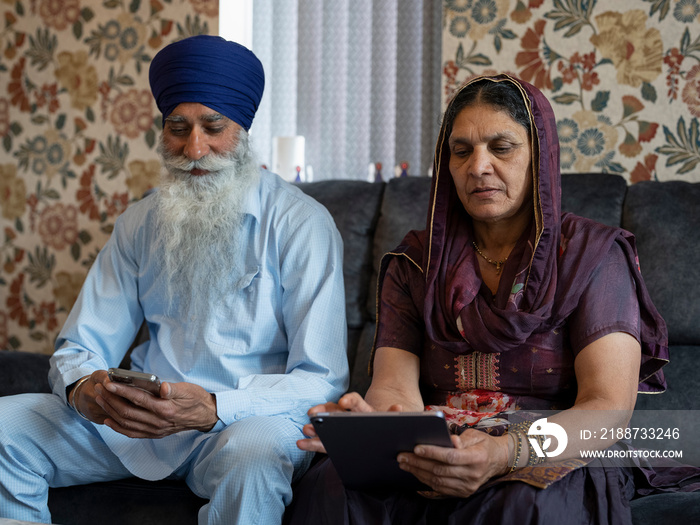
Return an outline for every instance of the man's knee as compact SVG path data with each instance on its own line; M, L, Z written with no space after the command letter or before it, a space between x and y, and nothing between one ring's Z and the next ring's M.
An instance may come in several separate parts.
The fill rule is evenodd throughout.
M41 428L46 422L53 422L64 405L60 399L50 394L27 393L4 397L0 397L0 444L6 445L10 442L25 441L25 437L32 441L40 434Z
M245 465L255 468L267 463L281 461L290 463L295 466L305 455L296 447L296 441L302 437L300 426L287 418L279 417L261 417L247 418L231 425L221 432L222 448L234 457L237 468L241 468Z
M126 477L129 472L101 439L92 424L83 420L57 396L49 394L22 394L0 398L0 463L13 471L22 470L28 477L32 473L47 481L53 486L63 486Z
M232 424L211 438L200 454L189 477L194 486L204 489L194 491L209 497L217 486L229 485L228 490L242 490L246 487L251 489L257 485L277 487L281 490L290 491L289 485L294 477L307 468L311 455L296 448L296 440L302 437L301 426L286 418L278 417L251 417Z
M0 477L4 480L11 480L16 485L31 486L34 492L41 492L39 485L46 487L45 479L52 475L51 464L42 460L41 442L47 434L41 429L41 422L51 418L55 410L53 396L46 394L20 394L11 396L0 397L0 473ZM32 480L36 480L37 486L32 486Z

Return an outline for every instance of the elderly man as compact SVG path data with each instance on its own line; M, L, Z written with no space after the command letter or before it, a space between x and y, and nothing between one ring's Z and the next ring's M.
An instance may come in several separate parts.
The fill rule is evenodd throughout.
M247 133L262 95L265 74L259 61L248 49L218 37L196 36L171 44L156 55L149 70L152 91L163 116L163 131L159 150L166 170L159 190L131 206L116 222L114 232L92 266L80 295L56 343L50 375L54 395L28 394L0 399L0 516L48 523L47 488L137 476L152 480L174 477L185 480L194 492L210 502L200 510L199 523L278 523L291 497L291 483L307 469L311 457L296 447L309 406L337 398L347 388L342 243L331 217L322 206L273 174L259 169L249 149ZM118 366L145 319L151 339L131 352L132 368L157 375L163 381L157 395L109 380L107 369Z

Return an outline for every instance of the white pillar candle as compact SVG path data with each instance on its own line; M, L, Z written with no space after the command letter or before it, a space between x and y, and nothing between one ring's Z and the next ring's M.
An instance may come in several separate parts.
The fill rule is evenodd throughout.
M279 137L273 137L272 160L272 171L276 173L284 179L291 182L296 181L298 176L303 181L305 178L305 136L297 136Z

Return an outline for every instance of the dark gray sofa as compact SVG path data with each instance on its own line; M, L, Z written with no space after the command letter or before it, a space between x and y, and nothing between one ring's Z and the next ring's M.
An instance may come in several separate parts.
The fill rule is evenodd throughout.
M625 227L636 235L642 270L654 301L669 326L672 360L665 370L669 386L665 394L640 396L637 407L644 410L700 410L698 394L700 379L695 368L700 350L700 273L696 269L700 256L700 183L672 182L643 182L630 186L619 176L603 174L568 174L563 177L562 208L607 224ZM380 183L339 180L300 184L301 189L325 205L334 217L345 243L344 271L346 290L348 334L348 357L352 373L350 389L364 393L368 386L367 363L374 330L376 271L381 255L396 246L407 230L425 227L430 185L430 178L407 177ZM197 509L204 501L194 496L180 481L146 482L131 479L119 481L50 490L49 503L55 522L67 525L87 523L97 518L102 524L196 524ZM0 396L23 392L48 392L48 357L29 353L0 351ZM635 524L664 524L685 519L690 523L700 523L700 503L695 494L671 494L638 499L632 503Z

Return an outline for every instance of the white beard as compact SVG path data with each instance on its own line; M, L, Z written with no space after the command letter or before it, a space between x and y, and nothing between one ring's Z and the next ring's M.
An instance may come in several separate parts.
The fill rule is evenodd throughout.
M246 197L259 180L259 167L250 149L247 132L241 131L235 151L226 156L208 155L197 161L173 155L166 151L161 140L158 149L165 165L157 202L158 236L167 286L167 312L201 316L205 316L222 302L242 274L243 259L240 252L243 235L242 227L244 215L243 205ZM191 176L190 171L197 168L207 170L208 174L201 176Z

